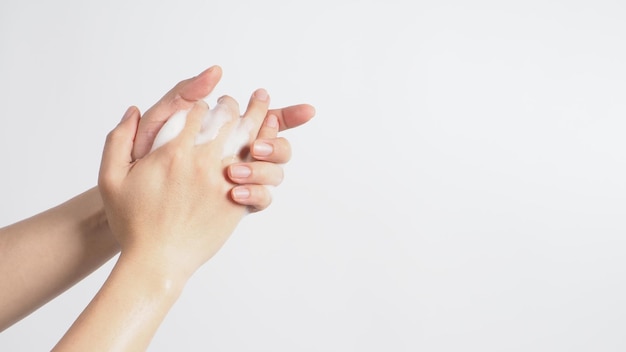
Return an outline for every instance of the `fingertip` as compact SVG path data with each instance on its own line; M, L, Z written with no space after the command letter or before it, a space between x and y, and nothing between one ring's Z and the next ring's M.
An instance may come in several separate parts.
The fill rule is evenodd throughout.
M282 109L272 110L272 112L276 113L279 118L280 128L281 131L292 128L297 127L307 122L314 117L316 113L316 109L312 105L308 104L300 104L298 105L290 106Z
M222 76L222 71L221 67L214 65L200 73L200 74L192 78L181 90L179 94L184 99L188 101L194 101L206 98L212 91L219 82Z
M263 88L259 88L253 93L253 97L258 100L264 102L265 102L269 101L269 96L268 92L264 89Z
M233 199L237 202L242 202L246 204L247 204L247 200L249 199L251 194L250 189L245 186L241 186L237 187L234 187L231 192L231 195Z
M227 172L230 180L236 183L240 183L249 177L252 173L252 169L244 164L231 164L228 168Z
M260 161L267 161L272 163L281 164L287 163L291 158L292 153L291 146L288 140L283 137L264 139L258 139L253 142L250 153L253 158Z
M245 186L240 186L234 187L231 191L231 197L233 201L241 205L247 206L250 211L255 212L266 209L272 202L272 195L269 189L269 186L259 185L249 185Z
M312 105L306 104L304 104L308 107L309 111L310 118L313 118L316 114L316 108Z
M121 123L122 123L130 118L133 112L133 108L132 106L128 108L124 114L120 122Z
M212 76L221 76L222 72L222 71L221 67L217 65L212 65L214 66L209 67L193 78L194 79L201 79Z
M301 113L300 115L301 121L300 119L300 124L303 124L307 122L313 118L316 114L316 110L314 106L309 104L302 104L303 108Z
M123 116L120 122L120 124L121 124L129 120L131 120L138 115L139 115L139 109L135 106L130 106L126 111Z
M211 84L215 85L221 79L223 72L220 66L216 65L214 65L204 71L198 76L201 81L208 85Z
M260 140L256 140L253 142L252 149L252 156L258 159L264 159L268 157L274 152L274 148L272 144L267 142L268 141Z
M214 65L205 71L208 71L215 75L219 75L221 78L221 76L223 72L222 67L218 65Z
M217 104L227 108L231 109L232 112L236 112L238 116L239 114L239 103L232 97L228 95L221 95L217 100Z
M112 130L107 135L102 155L100 176L113 175L119 171L119 167L127 165L133 160L131 155L139 122L139 111L137 107L131 106L126 111L122 118L121 122Z

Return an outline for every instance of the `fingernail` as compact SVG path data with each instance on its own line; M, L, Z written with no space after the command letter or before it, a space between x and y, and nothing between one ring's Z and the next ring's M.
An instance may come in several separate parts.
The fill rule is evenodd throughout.
M277 116L273 115L269 115L266 122L266 126L272 128L278 128L279 126L278 120Z
M273 146L267 143L261 142L257 143L255 143L253 147L253 154L259 156L269 156L273 151Z
M233 189L233 197L236 199L246 199L250 197L250 190L244 187L238 187Z
M121 122L123 122L129 119L133 114L135 110L134 107L130 106L126 111L121 120Z
M254 94L255 98L262 101L266 101L268 98L269 97L267 92L266 90L261 88L261 89L256 90Z
M249 167L241 165L235 165L230 168L230 171L231 177L236 178L245 178L251 175L251 170Z

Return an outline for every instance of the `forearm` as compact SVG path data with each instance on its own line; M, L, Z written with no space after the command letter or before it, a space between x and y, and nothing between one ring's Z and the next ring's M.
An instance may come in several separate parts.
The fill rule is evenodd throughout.
M123 252L108 278L100 290L53 350L60 351L142 351L147 349L153 336L168 312L180 295L186 279L181 279L181 275L168 275L168 266L159 267L159 259L139 260L129 259Z
M0 230L0 275L4 279L0 280L0 332L29 314L67 289L102 265L119 251L118 246L108 227L99 190L95 187L62 204L37 215L1 229Z

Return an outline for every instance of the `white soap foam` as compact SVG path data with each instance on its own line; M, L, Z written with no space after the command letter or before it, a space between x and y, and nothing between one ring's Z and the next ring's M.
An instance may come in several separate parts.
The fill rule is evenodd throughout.
M231 117L231 114L227 105L218 103L213 109L208 110L204 116L203 116L201 129L196 138L196 144L201 144L206 143L215 139L219 133L219 131L223 125L230 121Z
M172 115L166 122L162 127L155 138L151 150L151 152L168 142L180 134L184 127L186 122L187 115L189 112L189 110L181 110Z
M209 142L213 140L217 137L222 126L231 120L231 113L227 105L218 103L213 109L208 110L206 114L203 116L201 129L196 137L195 144L201 144ZM249 142L251 132L254 126L253 122L247 119L240 118L237 125L233 129L224 144L222 152L222 158L237 156ZM181 110L172 115L169 119L163 126L157 135L151 149L153 151L170 141L181 133L184 127L189 110Z

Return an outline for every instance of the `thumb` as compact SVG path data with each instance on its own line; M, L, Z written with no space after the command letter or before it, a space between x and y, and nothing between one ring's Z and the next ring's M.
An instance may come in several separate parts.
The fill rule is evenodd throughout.
M117 184L127 173L132 160L131 154L133 147L139 121L139 110L135 107L131 105L127 110L119 124L107 135L102 157L99 175L99 185L110 186Z
M190 109L196 102L205 98L209 95L219 82L222 76L222 70L220 66L215 65L207 69L195 77L181 81L167 93L154 105L145 112L144 116L141 120L138 130L137 137L133 150L133 160L141 158L148 154L158 133L167 120L177 111Z

